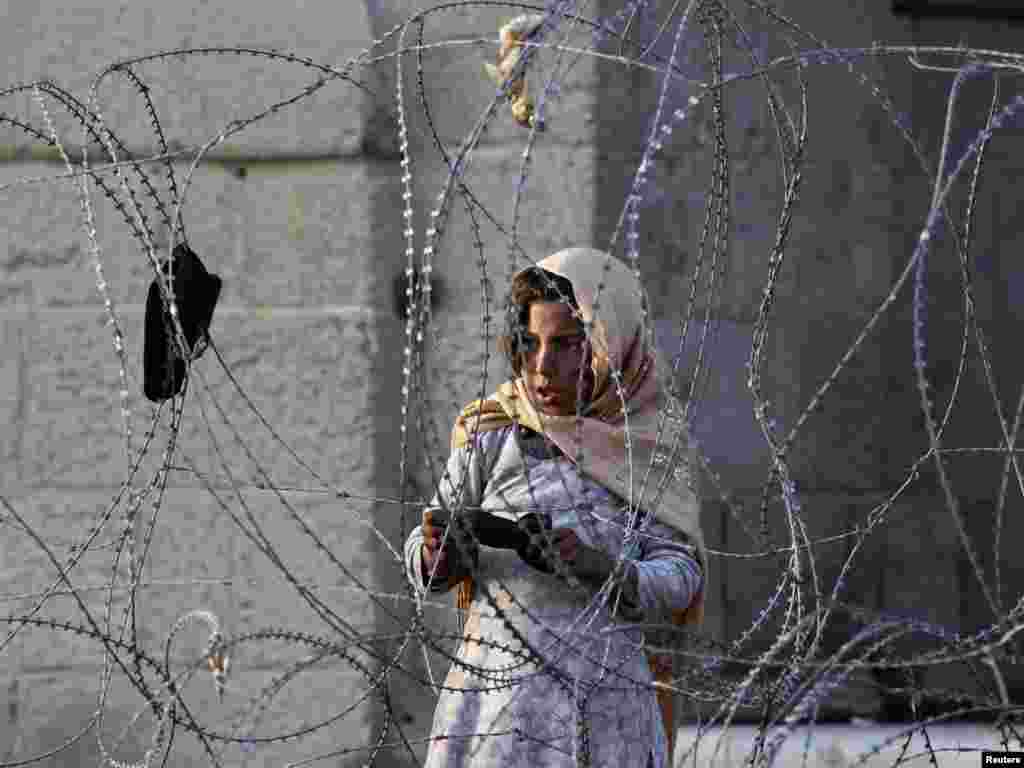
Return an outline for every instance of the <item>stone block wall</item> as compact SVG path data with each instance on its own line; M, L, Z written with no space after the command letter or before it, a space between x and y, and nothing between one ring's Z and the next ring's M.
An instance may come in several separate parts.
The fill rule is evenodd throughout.
M359 586L378 592L383 565L372 558L375 474L388 474L372 451L379 342L372 228L375 188L390 183L361 152L367 91L336 77L313 96L234 135L193 171L179 159L174 165L188 241L224 285L211 327L215 345L193 369L192 389L164 488L143 497L133 525L139 558L146 551L134 622L138 645L160 660L171 628L191 609L212 610L229 637L268 629L333 634L274 562L278 560L350 630L371 636L379 609ZM3 495L64 561L92 528L99 528L97 542L71 575L95 621L126 641L127 556L112 560L130 501L118 489L129 477L119 363L101 299L75 183L15 184L19 179L60 174L59 157L7 123L2 129L3 239L0 263L4 348L2 478ZM232 124L299 93L321 76L331 78L372 42L364 6L311 3L285 8L90 4L13 7L0 34L21 70L7 70L10 85L49 77L85 100L93 77L112 61L177 48L251 46L315 60L321 69L255 55L217 52L134 63L131 70L147 85L169 150L203 144ZM235 648L225 704L218 702L207 670L182 683L192 718L218 733L276 735L339 717L304 740L299 755L293 744L213 744L228 764L267 765L369 742L378 720L366 677L338 656L320 659L244 723L231 714L316 648L272 639L252 640ZM22 628L4 650L4 716L0 737L2 759L22 758L56 748L76 734L98 707L102 650L95 637L43 625ZM145 487L168 443L169 408L158 410L141 396L142 319L152 269L124 219L94 185L90 190L103 273L124 339L132 452L156 433L132 485ZM5 512L3 555L6 614L28 611L58 576L48 558ZM140 759L152 732L152 715L118 669L113 670L101 732L114 758ZM121 72L100 85L97 101L108 125L134 155L155 155L162 148L138 92ZM50 97L45 112L25 89L7 96L2 110L45 132L48 116L75 160L81 153L80 126ZM170 648L173 667L182 671L202 656L209 629L190 623ZM89 627L78 605L59 589L36 616ZM94 732L48 761L55 765L88 764L99 756ZM162 256L170 235L134 174L128 172ZM200 742L178 730L175 759L203 758ZM145 166L163 200L171 199L163 166ZM365 649L351 654L372 675L376 664ZM331 489L344 489L362 497L342 500ZM108 171L104 178L119 193L121 180ZM96 146L89 146L91 163L103 162Z

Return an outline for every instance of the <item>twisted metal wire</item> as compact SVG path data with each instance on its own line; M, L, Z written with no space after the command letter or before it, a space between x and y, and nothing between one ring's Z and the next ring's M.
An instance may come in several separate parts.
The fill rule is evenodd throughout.
M410 731L395 710L395 688L412 684L449 695L514 688L523 673L547 674L578 708L572 737L547 746L574 755L577 766L594 764L586 705L596 688L563 674L547 651L534 647L485 581L477 592L509 639L473 639L516 660L504 668L482 669L466 664L450 648L462 635L429 625L424 610L432 602L405 583L402 593L381 594L335 553L289 498L294 492L332 497L390 553L390 567L405 572L400 542L391 542L360 508L388 504L403 513L431 501L407 494L414 423L433 492L450 483L459 495L467 477L451 478L442 460L446 450L431 372L443 367L445 345L430 303L448 224L460 200L471 230L480 288L480 366L477 398L486 395L495 287L486 255L491 245L505 244L508 275L535 258L523 241L523 197L544 139L535 124L523 134L521 160L508 181L511 214L488 209L474 190L473 161L488 126L503 118L508 85L500 86L452 151L438 133L425 61L437 51L493 51L493 29L468 40L429 38L426 24L470 8L542 14L544 32L529 41L515 74L542 83L537 114L558 123L560 80L583 60L647 71L661 83L644 149L607 250L624 241L625 260L642 281L646 276L640 232L654 180L682 134L708 126L712 142L711 172L671 369L689 381L680 412L667 405L658 426L665 467L645 467L631 505L654 483L656 500L686 456L679 434L708 397L734 223L746 214L733 200L733 148L727 129L732 88L759 81L775 133L783 195L752 330L747 383L753 412L771 459L755 529L730 490L727 469L697 457L732 517L748 535L749 550L710 545L712 575L724 562L781 562L763 609L732 637L692 636L686 649L669 648L686 660L671 687L711 713L682 757L695 759L715 727L715 756L740 712L755 712L760 725L746 763L770 767L800 726L817 722L830 696L854 675L902 675L906 685L878 684L885 695L909 699L915 719L899 734L854 759L857 766L899 742L895 765L912 757L912 743L938 765L935 730L956 717L986 716L1002 749L1021 748L1020 714L1004 675L1021 664L1017 636L1024 625L1024 599L1006 608L1002 555L1008 506L1024 498L1024 479L1015 448L1024 412L1023 389L1010 421L997 394L992 351L978 319L970 263L973 228L991 139L1020 123L1024 97L1002 102L999 82L1024 70L1024 55L958 46L874 45L837 49L761 0L745 0L756 21L741 22L738 6L715 0L676 0L659 19L656 4L635 0L604 19L587 2L514 3L460 0L438 4L405 20L340 68L293 53L232 46L175 49L116 62L98 75L84 101L48 80L0 90L0 99L31 92L38 115L0 115L0 122L58 153L67 173L2 185L7 196L33 184L75 180L89 252L117 361L127 472L109 504L77 534L64 561L12 501L2 496L3 524L26 535L59 575L43 592L2 596L34 603L0 618L7 627L0 654L10 654L13 640L30 629L83 638L100 649L103 663L97 713L83 729L46 754L15 755L0 766L29 765L68 750L89 733L97 739L104 765L147 766L171 762L178 730L195 741L211 765L263 748L298 744L379 702L385 716L370 744L349 744L291 764L360 753L368 766L387 753L416 761L427 739ZM385 106L398 125L403 208L394 217L406 242L406 302L399 499L331 484L283 436L213 343L210 363L190 365L188 386L168 407L153 407L137 441L124 332L105 274L94 190L122 217L141 257L152 266L170 309L177 345L185 345L172 284L161 276L152 211L174 240L184 238L196 168L220 143L271 116L296 107L323 88L356 88ZM779 424L763 385L769 337L795 215L800 210L815 96L806 84L806 71L838 65L878 104L931 183L928 212L906 266L786 432ZM789 457L837 383L909 282L912 287L914 377L929 445L898 483L849 530L814 537ZM222 619L201 605L185 611L163 638L164 656L138 621L159 529L176 524L161 515L173 473L195 483L312 612L318 628L273 626L233 635ZM992 617L988 625L967 636L917 619L881 615L845 598L848 576L866 563L864 545L885 534L894 503L918 484L927 462L933 463L947 510ZM157 111L165 85L146 75L149 64L200 57L248 57L315 75L315 81L260 112L232 120L201 146L172 151ZM928 373L927 260L942 237L951 239L959 260L964 317L952 394L940 418ZM407 629L395 637L361 628L301 577L258 520L243 491L267 494L352 594ZM865 65L884 58L919 70L953 75L938 160L929 159L903 114ZM965 524L946 464L953 455L1001 456L1002 468L993 523L995 563L990 580ZM359 694L327 715L281 731L272 702L328 659L357 673ZM972 335L1000 428L996 446L949 447L943 441L966 370ZM131 84L157 145L152 155L133 153L100 111L99 87L115 75ZM136 762L124 761L101 733L113 677L128 680L142 704L123 732L147 730L149 747ZM419 256L415 247L418 179L413 152L435 152L448 170L427 216ZM985 126L956 150L953 127L960 90L989 83L993 89ZM277 483L251 448L256 439L279 445L308 477L308 486ZM101 616L83 601L82 558L111 549ZM246 436L209 381L206 367L219 367L259 430ZM180 431L188 421L199 421L218 465L210 472L181 451ZM273 670L245 668L243 647L275 644L310 655L283 658ZM925 686L922 671L957 664L973 675L974 690ZM844 541L849 547L833 582L825 583L817 553ZM435 681L428 658L437 658L472 677L471 689ZM708 76L693 76L678 47L692 38L702 43ZM55 119L54 109L83 132L82 157L76 161ZM605 659L589 659L602 667L602 686L654 687L626 677ZM374 68L396 68L396 91L379 94L366 85ZM55 596L72 597L79 613L74 620L44 613ZM791 54L767 60L754 40L776 34ZM172 654L196 622L209 630L204 646ZM826 644L826 630L841 619L858 628L836 647ZM195 681L205 668L222 710L208 707ZM516 614L529 624L541 623L526 603L505 591ZM800 100L795 113L782 97L783 80L791 75ZM472 529L454 524L449 531L458 547L474 545ZM685 350L697 306L704 306L695 351ZM771 536L769 519L781 501L782 541ZM258 469L255 479L243 480L237 465L242 456ZM415 644L428 660L424 674L405 651ZM727 73L726 57L745 56L750 68ZM402 66L415 60L415 87L410 94ZM968 199L958 219L952 200L963 185ZM444 379L447 406L466 400ZM633 514L623 528L625 538L644 528ZM410 142L414 118L430 139ZM536 739L521 728L490 735ZM114 595L125 597L123 614L115 620ZM241 681L268 677L253 693ZM611 376L622 402L621 370ZM457 520L472 504L446 510ZM577 654L567 636L561 651ZM643 333L653 339L646 313Z

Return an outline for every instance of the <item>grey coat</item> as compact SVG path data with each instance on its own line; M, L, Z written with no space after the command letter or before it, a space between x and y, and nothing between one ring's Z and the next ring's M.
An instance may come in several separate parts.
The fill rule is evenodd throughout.
M477 507L512 521L533 510L549 513L553 527L572 527L582 542L617 559L627 545L626 561L636 573L636 590L604 588L595 580L582 579L572 586L564 577L532 568L510 549L478 549L474 597L465 625L463 639L441 691L433 722L426 767L504 766L530 768L576 767L578 751L590 752L590 766L668 766L667 743L643 647L643 632L630 623L669 622L672 610L685 608L701 585L701 575L694 548L676 531L652 519L626 542L624 502L578 472L565 457L551 455L542 436L512 426L478 435L474 444L453 451L432 508ZM405 560L409 579L422 596L448 591L448 582L436 579L427 590L421 574L422 532L417 525L405 542ZM455 573L468 572L469 563L455 562Z

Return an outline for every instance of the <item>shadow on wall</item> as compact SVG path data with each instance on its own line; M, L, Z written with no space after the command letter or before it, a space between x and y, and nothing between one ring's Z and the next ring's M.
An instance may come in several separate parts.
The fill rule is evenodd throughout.
M708 460L716 470L726 467L768 467L769 451L753 414L753 399L747 387L747 367L751 346L751 325L722 319L712 325L705 346L705 368L711 367L704 383L698 386L693 407L693 432ZM694 318L690 325L675 379L684 396L688 391L704 324ZM677 320L673 318L655 321L655 338L666 366L672 366L674 357L680 354L680 328Z

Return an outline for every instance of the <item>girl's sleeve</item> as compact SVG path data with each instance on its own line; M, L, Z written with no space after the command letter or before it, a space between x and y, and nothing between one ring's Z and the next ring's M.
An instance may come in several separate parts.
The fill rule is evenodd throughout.
M652 521L640 535L640 555L630 564L635 572L635 577L626 579L620 593L619 615L624 619L649 623L666 622L671 620L672 612L687 608L702 586L703 576L696 548L683 534L658 521Z
M425 509L450 519L462 507L479 507L483 496L484 474L482 470L484 452L492 441L487 439L493 432L477 437L475 450L472 442L452 452L446 463L445 469L431 502ZM458 554L453 542L454 532L449 530L449 577L445 579L434 578L429 586L429 592L440 593L448 591L464 577L472 573L476 552L465 555ZM423 536L421 527L418 521L405 541L404 557L407 577L414 587L422 593L428 591L428 586L422 577L422 550Z

